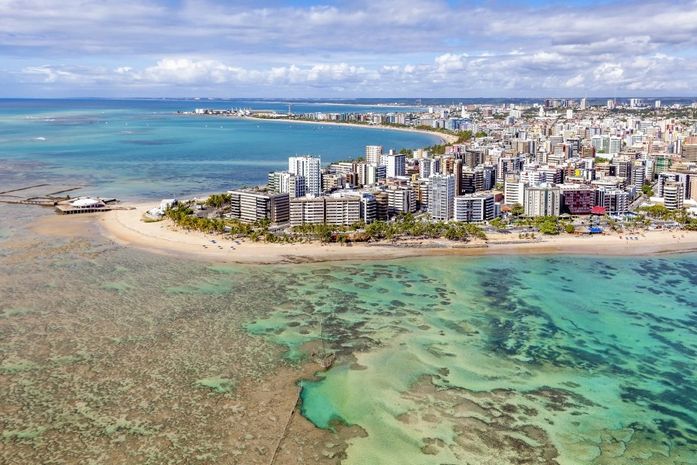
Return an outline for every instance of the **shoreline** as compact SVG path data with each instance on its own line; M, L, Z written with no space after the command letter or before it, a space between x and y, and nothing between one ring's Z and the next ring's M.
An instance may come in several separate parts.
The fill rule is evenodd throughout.
M324 125L329 125L362 128L389 130L416 133L439 137L444 144L453 144L458 140L458 136L423 129L419 129L407 127L396 127L380 125L349 123L330 121L321 121L299 120L284 118L263 118L248 116L238 117L238 118L250 120L294 123Z
M226 238L219 235L179 229L166 219L158 222L142 222L142 214L153 204L137 204L130 210L117 210L96 214L77 215L69 217L54 215L42 219L34 228L41 233L47 232L73 234L77 228L83 228L87 223L96 225L99 233L118 244L152 253L189 258L210 262L254 265L386 260L421 257L448 256L474 257L480 256L525 255L645 256L697 252L697 232L685 231L650 231L630 235L638 240L628 240L625 235L611 234L599 236L546 236L534 241L514 238L504 234L490 234L488 240L461 243L438 239L408 239L395 243L355 243L350 245L310 243L274 244Z

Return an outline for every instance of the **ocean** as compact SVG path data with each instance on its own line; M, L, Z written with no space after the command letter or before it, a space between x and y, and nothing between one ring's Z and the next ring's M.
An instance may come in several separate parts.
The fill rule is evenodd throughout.
M277 463L408 464L611 464L628 465L697 464L697 255L616 257L548 256L454 257L268 266L221 265L147 253L113 243L82 222L48 229L44 221L53 213L36 207L0 205L0 451L2 463L123 463L170 464L267 463L293 403L294 374L285 385L278 380L308 364L311 352L338 354L332 369L299 379L301 414L312 426L291 417ZM313 144L311 127L269 126L233 164L221 156L218 167L194 174L196 157L212 161L206 134L224 146L227 136L213 136L212 120L187 119L135 110L109 110L109 120L152 129L138 140L162 140L165 134L181 144L126 144L130 136L105 131L100 123L56 125L44 120L96 111L41 109L38 123L16 115L3 117L2 137L15 140L2 149L15 181L34 182L37 175L60 179L77 171L97 190L140 198L164 194L181 180L190 192L227 183L227 166L234 175L245 165L251 182L271 166L260 163L285 144ZM360 141L342 131L347 150L359 150L369 138L395 137L395 143L429 143L419 135L366 130ZM33 155L16 147L33 144L21 138L43 134L47 143ZM260 130L225 120L242 133ZM268 140L284 134L288 141Z
M74 192L130 200L169 198L221 191L247 185L264 184L269 171L287 169L288 156L308 154L320 156L323 163L355 158L363 154L365 145L383 145L386 149L417 148L439 143L440 139L432 135L382 129L235 119L223 117L178 115L176 111L191 111L197 107L271 109L287 111L287 104L264 101L125 100L0 100L0 186L21 186L34 183L66 184L85 187ZM307 103L295 105L293 111L386 111L386 107Z

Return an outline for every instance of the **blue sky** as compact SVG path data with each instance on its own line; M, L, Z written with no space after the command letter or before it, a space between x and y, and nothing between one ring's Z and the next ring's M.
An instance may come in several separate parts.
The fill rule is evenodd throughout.
M286 0L262 1L179 0L0 0L0 97L129 96L139 97L182 96L219 97L408 97L697 96L697 0L655 1L544 1L373 0L335 1Z

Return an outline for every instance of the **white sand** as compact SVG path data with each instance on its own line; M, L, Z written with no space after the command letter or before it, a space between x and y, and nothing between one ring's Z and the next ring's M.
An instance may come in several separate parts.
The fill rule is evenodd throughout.
M246 119L263 121L266 122L271 121L287 123L299 123L304 124L344 126L351 127L400 131L418 133L439 137L445 144L454 144L458 139L457 135L447 134L435 131L431 131L424 129L419 129L407 127L397 127L382 125L359 124L329 121L321 121L299 120L280 118L269 118L243 117Z
M387 243L344 246L337 244L324 245L317 243L285 244L270 244L245 240L238 244L233 240L217 235L179 229L169 220L151 223L142 222L142 214L153 205L140 205L131 210L118 210L93 216L103 233L116 242L152 252L176 255L185 255L210 261L253 264L310 262L352 260L374 260L421 256L450 255L541 254L620 255L640 255L697 251L697 232L685 232L653 231L631 235L639 240L627 240L625 236L614 234L595 236L584 236L566 235L546 237L534 242L519 240L516 235L490 235L487 242L480 241L466 244L442 240L404 241L397 243L409 246L396 247ZM71 217L55 217L59 221L71 221Z

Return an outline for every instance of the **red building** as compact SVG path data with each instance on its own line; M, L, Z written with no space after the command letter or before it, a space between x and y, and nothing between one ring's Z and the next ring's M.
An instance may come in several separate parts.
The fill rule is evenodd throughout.
M590 188L579 188L575 189L562 190L563 199L562 206L562 212L574 215L589 215L595 204L595 190Z

